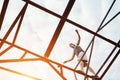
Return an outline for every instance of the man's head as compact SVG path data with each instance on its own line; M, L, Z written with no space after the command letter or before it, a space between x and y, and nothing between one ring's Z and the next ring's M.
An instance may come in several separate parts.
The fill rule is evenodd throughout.
M72 48L76 47L75 46L75 44L71 43L68 45Z

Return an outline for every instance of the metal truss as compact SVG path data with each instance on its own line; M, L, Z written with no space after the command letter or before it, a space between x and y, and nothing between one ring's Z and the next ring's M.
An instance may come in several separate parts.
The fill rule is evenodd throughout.
M64 12L62 16L40 5L32 1L28 0L21 0L26 3L25 4L23 8L22 8L20 12L12 24L9 28L5 35L1 40L0 38L0 48L2 48L4 44L8 44L9 46L4 50L0 52L0 57L12 48L16 48L24 52L24 54L18 59L10 59L0 60L0 63L7 63L20 62L37 61L42 61L48 64L56 73L57 74L62 78L60 79L66 80L70 80L65 77L63 69L64 68L73 72L75 77L75 80L79 80L76 75L77 74L83 75L84 76L84 80L92 79L93 80L102 80L105 75L107 72L119 55L120 53L120 40L117 41L119 42L114 42L114 41L105 37L103 36L105 35L100 35L98 32L102 30L108 24L120 14L120 11L109 20L105 23L104 23L112 8L113 7L116 0L113 1L110 7L102 21L98 28L96 32L93 31L67 18L75 2L75 0L69 0L69 1ZM83 73L76 70L81 60L78 63L75 68L71 68L62 64L59 63L53 60L49 59L49 57L54 46L61 32L65 22L67 22L89 33L93 35L93 37L88 45L87 49L85 50L85 54L90 47L90 52L88 64L90 64L94 43L96 37L97 37L113 45L114 45L114 47L109 55L103 63L97 72L96 75L97 76L104 66L108 61L108 60L111 62L107 65L107 66L103 73L97 78L94 76L92 76L88 75L88 70L89 66L87 66L87 68L86 73ZM21 26L24 16L25 13L27 9L28 5L30 5L34 6L34 7L44 11L45 12L50 14L60 19L59 23L56 28L55 32L53 36L45 53L44 56L38 55L38 54L31 51L23 48L15 44L17 37L19 37L18 35L19 31L22 26ZM9 0L4 0L4 1L0 16L0 29L3 28L2 26L4 19L5 13L6 15L7 8L9 4ZM0 69L16 74L30 78L34 80L41 80L40 78L34 77L30 75L25 74L17 71L6 68L0 66ZM10 42L6 41L6 40L13 29L17 23L19 23L18 24L13 41L14 42ZM37 57L38 58L32 58L26 59L24 58L26 54L31 54ZM111 60L110 59L113 54L116 51L117 47L119 49ZM58 67L57 69L54 65L57 65Z

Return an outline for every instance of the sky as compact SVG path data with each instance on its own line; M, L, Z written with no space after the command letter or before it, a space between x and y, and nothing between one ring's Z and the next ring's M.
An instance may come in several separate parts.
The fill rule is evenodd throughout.
M39 9L34 7L35 6L28 5L18 36L16 41L15 44L42 56L44 56L44 52L45 53L47 48L60 20L60 19ZM69 19L95 32L96 31L105 15L113 1L114 0L76 0L74 5L68 17L68 19ZM75 32L76 28L78 30L81 36L81 42L80 44L84 51L86 49L93 36L93 35L67 22L65 22L64 26L53 49L49 58L50 59L62 64L64 63L62 62L68 59L72 56L73 50L69 47L69 43L76 43L77 41L77 36ZM60 76L56 73L54 71L49 65L41 61L30 61L28 62L24 62L4 63L0 63L0 66L6 68L13 70L36 77L42 80L62 80ZM98 37L96 37L95 40L92 57L90 65L94 70L96 72L100 67L103 62L109 54L114 47L115 46L105 41ZM0 32L0 38L3 38L5 34L13 22L25 3L21 0L10 0L4 20L1 31ZM120 26L119 28L120 22L120 15L118 15L115 19L99 32L99 34L117 43L120 39ZM62 15L66 7L69 0L30 0L50 10L55 12L60 15ZM103 78L103 80L119 80L120 72L120 56L118 56L118 57L107 73ZM4 70L5 69L0 69L0 79L5 80L33 80L35 79L31 78L15 74ZM18 59L22 56L24 52L14 47L11 49L1 56L0 55L0 60L9 59ZM120 11L120 1L116 0L116 1L106 20L104 24ZM75 80L75 78L72 71L70 71L66 69L64 69L64 73L65 77L69 80ZM74 68L75 67L77 63L76 58L74 60L68 63L64 64L65 65L69 67ZM7 39L7 41L12 42L17 25L16 25L12 32ZM25 56L25 58L35 58L37 57L28 53ZM2 48L0 50L1 52L9 46L10 45L4 44ZM0 6L0 10L2 9L2 5L4 1L5 0L0 0L1 5ZM83 76L77 74L78 79L83 79ZM115 55L119 48L117 48L112 57ZM105 68L100 72L99 76L100 75L101 75ZM88 50L87 55L88 58L90 52ZM107 63L108 64L104 66L106 67L109 64ZM56 64L55 67L57 68Z

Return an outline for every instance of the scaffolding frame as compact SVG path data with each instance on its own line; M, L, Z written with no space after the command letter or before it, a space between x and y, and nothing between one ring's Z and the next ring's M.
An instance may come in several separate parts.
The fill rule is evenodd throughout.
M96 80L102 80L105 75L109 69L112 65L119 55L120 51L120 40L117 41L119 42L115 42L107 38L102 35L101 35L97 33L101 30L114 19L120 14L120 11L116 14L109 20L105 23L104 22L106 19L110 11L114 5L114 4L116 1L117 0L113 0L113 1L110 7L102 21L98 28L96 32L93 31L67 18L75 2L75 0L69 0L69 1L64 12L62 16L40 5L32 1L28 0L21 0L25 2L25 4L16 18L3 38L4 39L0 39L0 47L1 49L4 43L5 43L9 45L6 49L1 52L0 51L0 56L2 56L4 54L13 47L18 49L24 52L20 59L14 59L0 60L0 63L4 63L19 62L36 61L42 61L48 64L56 73L57 74L62 78L60 79L67 80L67 79L64 75L63 68L67 69L71 71L73 71L74 75L76 80L78 80L76 74L76 73L85 76L84 79L85 80L87 80L89 78ZM46 51L44 55L44 56L39 55L33 52L23 48L15 44L15 42L18 36L18 33L20 29L22 22L24 18L25 13L28 5L31 5L35 7L60 19L59 23L52 38ZM65 22L67 22L89 33L93 35L93 37L90 42L86 50L85 49L85 53L87 52L88 48L91 48L89 58L88 64L89 64L87 67L86 73L78 72L76 69L79 64L81 60L78 63L75 68L71 68L69 67L52 60L49 59L49 57L54 46L61 32ZM96 75L97 76L101 70L110 58L115 50L118 48L119 48L118 52L116 54L112 59L108 65L105 70L99 78L98 78L88 75L88 70L90 63L92 54L92 52L94 45L94 41L96 37L98 37L103 40L115 46L108 57L106 59L101 66L97 72ZM2 26L4 18L7 8L9 4L9 0L4 0L4 1L0 16L0 29L3 28ZM42 80L39 78L37 78L30 75L25 74L12 70L5 68L0 66L0 69L13 73L30 78L36 80ZM19 21L15 34L13 41L14 42L10 42L6 41L6 40L11 32L18 21ZM34 58L24 59L24 58L26 54L31 54L37 57L39 58ZM59 66L60 71L56 68L55 68L53 64ZM83 57L85 54L82 56Z

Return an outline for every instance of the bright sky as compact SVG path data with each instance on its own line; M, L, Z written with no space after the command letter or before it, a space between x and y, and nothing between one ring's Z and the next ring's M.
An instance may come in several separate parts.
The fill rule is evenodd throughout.
M26 49L43 56L47 48L57 26L60 20L60 19L49 14L41 10L30 5L29 4L23 20L20 31L15 44ZM101 22L103 18L113 1L114 0L76 0L76 1L68 17L68 19L69 19L82 25L91 30L96 31ZM63 62L64 61L68 59L72 56L72 52L73 50L69 47L69 43L74 42L72 43L76 43L77 39L77 36L74 30L78 29L80 33L82 39L80 44L83 49L85 50L93 36L89 33L81 29L76 27L70 23L66 22L58 39L53 49L49 58L50 59L60 63L63 64ZM35 61L31 62L26 62L4 63L0 63L0 66L6 68L20 72L29 75L36 77L43 80L62 80L60 76L56 73L54 71L49 65L41 61ZM114 47L114 46L107 42L97 37L96 36L93 52L92 58L90 66L97 72L98 69ZM10 0L8 8L5 17L0 34L0 38L3 38L5 34L13 22L25 3L21 0ZM117 43L120 38L120 21L120 15L118 15L114 20L99 32L99 34L112 40ZM57 13L58 14L62 15L66 7L69 0L30 0L37 3L48 9ZM120 75L120 56L118 56L118 57L112 66L103 79L104 80L118 80ZM0 79L5 80L34 80L34 79L23 76L8 72L3 69L0 69ZM4 54L4 55L0 56L0 60L5 59L18 59L22 56L24 52L15 48L11 48L11 49ZM116 0L115 4L107 18L105 22L106 22L110 19L116 14L120 11L120 0ZM73 73L74 72L64 69L64 73L65 77L69 80L75 80ZM65 65L70 67L72 68L76 67L77 62L75 58L74 60L68 63L64 64ZM14 29L7 39L7 41L12 42L14 34L15 30L16 32L16 26ZM9 46L6 44L4 44L0 51L2 51ZM28 54L24 57L27 58L34 58L35 56ZM5 0L0 0L1 5L0 6L0 10L2 9L2 5L4 1ZM83 79L82 75L77 75L79 79ZM114 54L116 54L116 53L118 49L117 49ZM87 55L89 55L89 52L87 52Z

